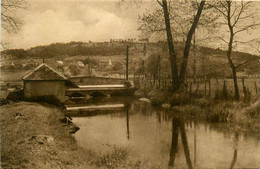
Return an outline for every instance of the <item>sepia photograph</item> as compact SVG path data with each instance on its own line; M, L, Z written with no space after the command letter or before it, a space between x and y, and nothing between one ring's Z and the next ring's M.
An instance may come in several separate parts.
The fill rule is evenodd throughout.
M1 0L0 87L0 155L0 168L7 169L250 169L260 169L260 1L240 0Z

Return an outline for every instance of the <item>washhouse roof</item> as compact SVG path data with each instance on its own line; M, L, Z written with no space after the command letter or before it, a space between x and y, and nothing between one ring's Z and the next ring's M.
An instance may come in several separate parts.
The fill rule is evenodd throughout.
M46 64L44 63L40 65L31 72L24 76L23 79L24 80L67 80L67 78Z

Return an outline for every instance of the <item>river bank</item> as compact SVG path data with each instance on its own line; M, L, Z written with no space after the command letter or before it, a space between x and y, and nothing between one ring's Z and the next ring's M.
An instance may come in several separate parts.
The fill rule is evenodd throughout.
M224 122L229 124L235 128L241 130L247 130L251 132L258 133L260 132L260 99L259 95L247 97L243 97L240 101L233 101L230 93L223 94L223 91L216 92L214 97L204 97L195 93L191 93L172 94L168 92L159 90L152 90L150 91L146 91L146 95L144 92L140 92L141 94L139 97L146 97L153 106L160 108L168 109L173 112L178 112L181 116L195 119L208 121L214 123L220 123ZM146 100L143 98L141 98L141 100Z
M18 102L1 106L1 167L4 168L80 168L84 166L89 166L91 153L85 150L78 148L75 142L69 133L71 126L65 124L60 121L64 116L61 110L51 105L27 102Z
M1 168L61 168L74 168L81 169L86 168L90 169L99 168L151 168L138 161L130 161L127 158L129 151L126 147L112 147L110 151L97 153L79 146L72 135L70 133L75 126L72 124L68 125L61 120L64 119L64 112L59 108L45 103L27 102L12 102L1 107Z

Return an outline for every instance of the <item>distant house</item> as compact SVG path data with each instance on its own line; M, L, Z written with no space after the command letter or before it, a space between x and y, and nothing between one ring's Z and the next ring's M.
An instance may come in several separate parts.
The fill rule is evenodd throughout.
M65 96L66 88L69 86L77 87L73 83L67 80L67 78L60 74L52 68L48 66L48 65L44 63L40 65L35 69L34 70L23 77L24 85L24 94L25 98L34 98L42 96L55 96L58 100L62 102L65 101Z

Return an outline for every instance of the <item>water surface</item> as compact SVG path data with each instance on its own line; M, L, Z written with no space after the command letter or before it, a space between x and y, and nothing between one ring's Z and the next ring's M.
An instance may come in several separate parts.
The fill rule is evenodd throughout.
M100 110L96 113L86 111L74 114L76 117L72 117L74 123L81 128L74 136L78 145L96 152L100 152L104 153L110 150L114 146L125 147L130 150L129 159L136 160L147 161L150 165L159 166L166 168L169 166L174 166L174 168L187 168L191 167L198 168L260 168L260 140L256 137L228 130L224 124L212 124L204 122L190 120L186 121L174 112L161 109L155 109L149 104L136 101L129 102L122 102L127 105L124 109L106 110ZM114 104L109 102L109 105ZM102 102L104 105L106 102Z

